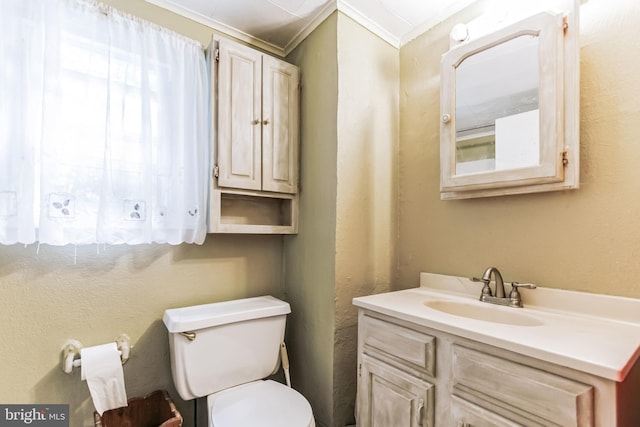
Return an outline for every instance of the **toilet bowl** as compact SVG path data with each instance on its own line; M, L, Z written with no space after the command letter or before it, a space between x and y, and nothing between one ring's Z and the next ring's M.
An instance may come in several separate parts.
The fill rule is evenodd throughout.
M262 380L231 388L208 396L207 405L209 412L209 427L315 427L315 423L309 403L300 393L280 383L270 380Z
M288 386L266 378L277 372L280 366L280 347L284 337L286 315L291 312L289 304L269 296L265 296L165 310L163 320L169 333L172 376L177 390L184 401L206 396L210 427L315 427L311 406L301 394Z

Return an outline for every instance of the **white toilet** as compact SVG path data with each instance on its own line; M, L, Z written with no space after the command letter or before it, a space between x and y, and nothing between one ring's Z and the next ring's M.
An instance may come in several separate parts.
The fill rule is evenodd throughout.
M173 380L179 394L185 400L207 396L207 403L210 427L315 427L311 406L301 394L281 383L264 379L278 370L280 362L280 346L283 341L287 314L291 311L288 303L269 296L265 296L166 310L163 319L169 333L169 339Z

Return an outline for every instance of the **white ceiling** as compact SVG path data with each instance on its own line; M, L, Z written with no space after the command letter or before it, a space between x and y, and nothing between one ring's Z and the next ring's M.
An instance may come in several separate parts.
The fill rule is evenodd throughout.
M284 56L292 50L327 17L336 10L343 12L394 46L399 47L476 0L145 0L161 7L165 8L232 36L274 53Z

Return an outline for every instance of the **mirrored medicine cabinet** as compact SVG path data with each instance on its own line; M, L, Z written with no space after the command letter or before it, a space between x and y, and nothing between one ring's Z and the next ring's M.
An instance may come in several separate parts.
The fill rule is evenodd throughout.
M441 199L456 199L572 189L579 186L579 81L578 12L577 7L569 12L542 11L480 37L462 42L443 55L441 67L441 120L440 127Z

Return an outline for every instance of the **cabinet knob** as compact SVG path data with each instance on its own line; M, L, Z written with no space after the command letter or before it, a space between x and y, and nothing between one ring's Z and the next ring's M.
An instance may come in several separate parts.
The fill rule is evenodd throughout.
M254 119L251 123L254 125L258 125L260 122L260 120L256 119Z
M443 123L449 123L451 121L451 117L450 114L444 114L441 119Z
M263 122L264 125L268 125L269 124L269 120L267 119L266 118Z

